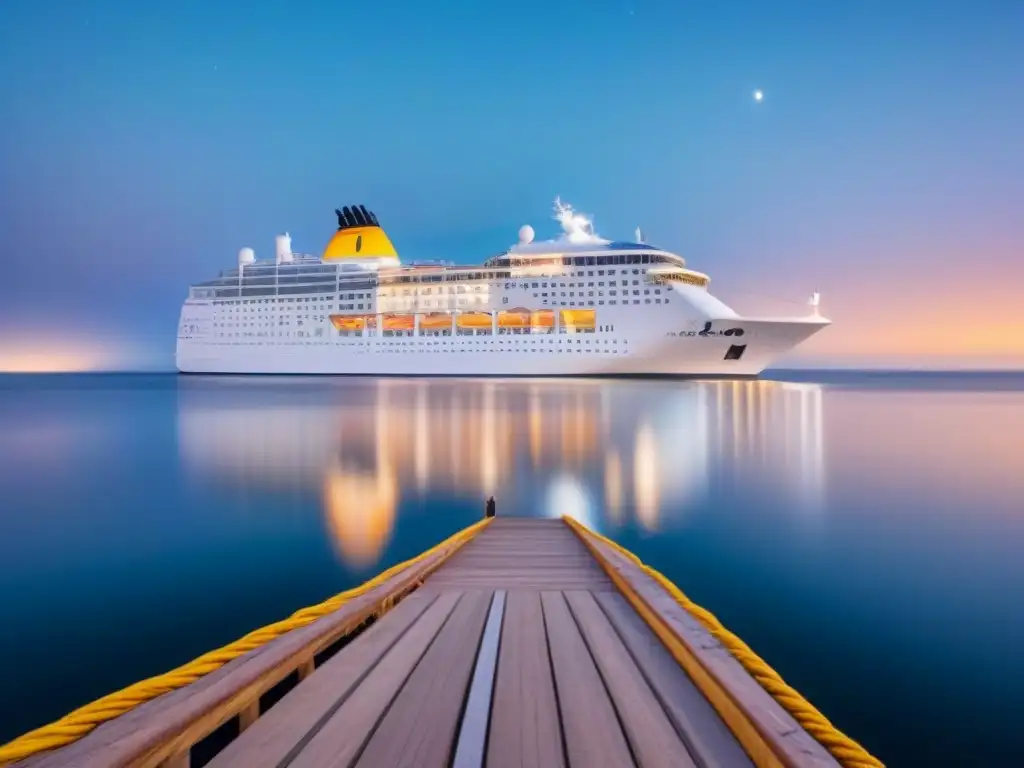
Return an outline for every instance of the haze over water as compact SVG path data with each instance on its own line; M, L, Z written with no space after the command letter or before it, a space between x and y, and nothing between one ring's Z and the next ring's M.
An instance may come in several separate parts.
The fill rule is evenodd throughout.
M1024 705L1024 611L1019 600L1024 588L1024 376L872 376L831 373L826 380L744 382L229 378L124 375L0 377L0 615L0 742L145 675L155 674L359 582L480 518L486 496L495 495L499 514L574 516L634 551L735 631L838 725L890 765L1012 765L1024 747L1018 724Z

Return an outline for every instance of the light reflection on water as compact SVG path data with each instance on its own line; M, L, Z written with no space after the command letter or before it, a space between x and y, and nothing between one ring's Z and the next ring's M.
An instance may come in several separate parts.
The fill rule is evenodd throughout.
M403 497L457 496L479 504L494 494L504 514L557 516L570 513L607 534L630 522L649 532L680 525L688 507L706 498L713 456L726 458L731 471L773 486L791 500L794 510L812 517L820 513L824 480L821 386L767 381L680 385L651 384L640 399L636 390L598 382L411 381L361 380L280 400L247 396L231 389L216 394L201 386L178 389L178 442L183 467L191 476L253 492L300 486L321 494L323 515L340 557L359 566L376 564L392 534Z
M1024 707L1024 616L1019 598L1024 586L1024 377L875 379L850 374L827 381L731 382L144 377L0 378L0 612L7 628L0 637L0 741L133 680L165 670L243 633L364 580L479 518L487 495L496 496L499 514L571 515L626 545L720 617L841 726L894 765L1007 764L1024 748L1015 714Z

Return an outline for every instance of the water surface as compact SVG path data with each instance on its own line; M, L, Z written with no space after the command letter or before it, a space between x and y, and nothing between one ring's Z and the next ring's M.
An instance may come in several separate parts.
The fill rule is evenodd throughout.
M631 549L723 620L838 725L891 765L1019 765L1024 699L1024 376L782 374L786 380L753 382L457 380L123 376L0 377L0 720L0 742L138 678L155 674L368 578L480 518L486 496L495 494L500 514L576 517Z

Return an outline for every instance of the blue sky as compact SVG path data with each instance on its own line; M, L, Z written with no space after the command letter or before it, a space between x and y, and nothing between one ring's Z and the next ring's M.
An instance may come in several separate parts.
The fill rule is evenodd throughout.
M961 361L1024 358L1024 306L1019 298L1024 252L1024 4L1017 2L679 2L364 3L256 1L245 4L10 0L0 5L0 212L8 267L0 291L0 356L19 354L20 346L115 350L126 365L171 365L177 314L188 285L232 264L242 244L269 256L276 231L290 230L297 250L319 253L334 228L333 208L360 201L377 213L403 257L479 261L513 243L521 223L551 234L550 201L558 194L594 216L600 234L623 238L639 223L652 241L683 254L693 267L712 274L714 290L742 310L770 300L800 302L816 288L835 323L804 355L825 362L885 357L910 361L945 352Z

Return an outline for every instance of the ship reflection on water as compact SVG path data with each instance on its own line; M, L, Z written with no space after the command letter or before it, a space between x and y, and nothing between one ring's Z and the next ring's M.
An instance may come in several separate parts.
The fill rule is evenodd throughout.
M178 425L181 459L189 475L218 487L259 494L315 494L322 505L325 527L341 560L362 569L374 565L402 520L399 509L408 503L410 515L428 499L456 499L482 507L485 497L496 496L499 514L556 516L567 513L608 534L625 525L651 532L684 524L689 509L703 501L711 484L728 484L742 475L743 484L767 485L787 497L792 508L814 515L822 503L824 468L821 389L818 385L770 382L653 382L640 387L616 382L273 379L219 387L206 380L178 388Z

